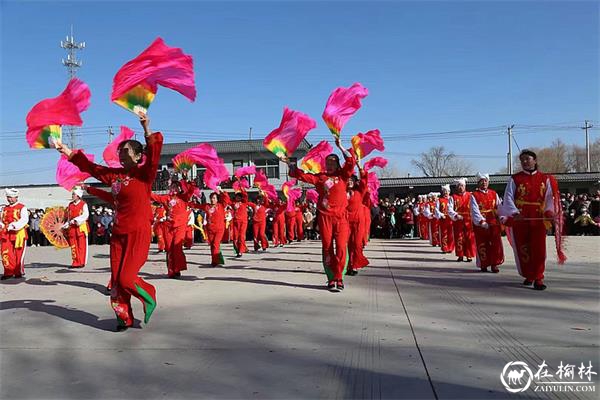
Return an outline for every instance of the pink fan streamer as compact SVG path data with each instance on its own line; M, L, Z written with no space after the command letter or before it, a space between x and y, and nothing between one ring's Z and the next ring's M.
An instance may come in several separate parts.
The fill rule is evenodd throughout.
M26 139L31 148L35 148L35 143L44 127L51 125L62 125L81 126L83 122L79 114L84 111L89 107L91 94L88 85L79 79L73 78L69 82L64 91L57 97L43 100L36 104L27 114L26 121L28 128L26 135Z
M151 45L135 58L128 62L118 71L113 80L113 90L110 100L114 101L120 98L136 86L142 84L155 93L158 84L178 92L193 102L196 97L196 89L194 80L193 61L192 57L183 53L182 49L167 46L159 36Z
M241 167L237 169L234 173L235 176L239 178L245 175L252 175L256 174L256 166L254 165L248 165L250 166Z
M103 152L103 158L107 166L114 168L118 168L122 166L121 165L118 154L118 148L119 144L127 140L130 140L134 135L134 131L125 126L121 126L121 131L120 135L116 138L107 146Z
M302 189L297 187L296 188L292 187L297 183L296 179L291 179L291 180L284 182L282 186L282 191L284 195L287 199L287 206L286 210L290 212L294 211L295 207L295 202L301 197L302 193Z
M368 175L367 184L372 204L374 205L378 204L378 191L380 187L380 182L375 172L369 172Z
M376 129L367 132L366 134L360 133L352 137L351 142L356 155L359 160L364 158L368 155L374 150L385 151L384 142L380 135L380 131Z
M254 181L254 185L262 192L268 196L272 200L277 200L278 198L277 192L274 186L268 183L268 179L262 170L257 169Z
M235 191L237 192L243 190L250 188L248 180L244 178L243 178L234 182L232 186Z
M217 187L220 183L229 179L229 172L222 159L218 155L216 150L209 144L204 143L196 146L179 154L187 156L196 163L201 165L206 168L203 179L206 186L213 190L217 190Z
M375 157L364 163L364 171L368 171L374 167L384 168L388 165L388 160L382 157Z
M291 156L311 129L316 128L316 122L307 115L300 112L289 109L285 107L283 113L282 119L279 127L272 131L263 141L263 146L278 157L285 156Z
M90 174L80 171L78 167L71 163L65 155L61 155L57 165L56 176L56 180L58 184L67 190L71 190L75 186L91 176ZM95 157L91 154L84 154L87 159L93 162Z
M342 129L351 116L361 107L361 100L368 95L368 90L359 83L355 83L349 88L345 88L341 87L334 90L327 101L322 117L330 130L334 135L339 137Z
M318 203L318 197L319 199L318 192L314 189L308 189L306 193L306 197L307 201L315 203Z
M331 145L326 141L322 141L310 149L303 159L301 163L301 168L307 172L316 173L322 172L325 168L326 162L326 157L331 154L333 150Z

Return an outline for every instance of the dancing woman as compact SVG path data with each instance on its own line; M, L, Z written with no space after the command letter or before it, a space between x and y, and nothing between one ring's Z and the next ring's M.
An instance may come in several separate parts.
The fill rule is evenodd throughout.
M119 144L118 151L121 168L111 168L92 163L85 156L83 152L70 149L62 143L55 144L58 151L63 154L82 171L88 173L105 184L110 185L116 211L113 230L110 243L111 281L111 304L118 321L117 331L125 330L133 325L134 319L131 304L131 296L138 298L142 302L145 315L144 322L148 323L152 314L156 307L156 289L137 274L146 262L151 240L151 225L153 217L149 199L156 174L163 141L162 133L154 133L150 130L148 117L140 113L140 122L144 130L147 147L145 153L145 162L142 163L144 151L142 144L134 140L128 140Z
M209 197L210 203L201 204L192 202L188 203L190 207L202 210L206 213L206 229L207 239L210 245L211 259L211 264L214 268L219 265L224 265L224 260L220 248L221 241L225 230L225 209L230 203L230 199L228 194L224 192L219 187L218 192L212 192Z
M347 195L347 182L353 172L356 162L353 156L342 147L340 139L336 137L336 144L344 156L345 160L344 166L340 167L339 158L336 154L330 154L326 159L326 172L317 174L307 173L298 168L295 163L285 160L290 168L290 176L315 186L319 195L318 206L318 223L322 244L322 252L325 269L328 279L327 288L333 292L338 292L344 289L343 274L346 265L349 230L347 215L348 200Z

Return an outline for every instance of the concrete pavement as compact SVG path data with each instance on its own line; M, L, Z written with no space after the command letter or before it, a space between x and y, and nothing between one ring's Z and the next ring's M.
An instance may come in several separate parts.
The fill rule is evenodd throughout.
M157 286L158 306L150 322L121 333L113 332L116 322L103 288L109 279L108 246L91 246L89 263L84 270L68 270L69 252L40 247L27 249L26 279L3 281L0 285L0 399L114 399L243 398L270 399L307 398L500 399L508 398L597 399L599 376L592 376L593 392L534 392L533 387L516 395L507 392L499 377L507 362L522 361L535 370L544 360L553 374L560 362L574 364L591 362L595 373L600 365L599 344L599 291L600 237L572 237L568 243L569 264L557 267L554 254L549 254L546 291L540 292L521 286L510 248L505 243L506 261L499 274L478 273L473 263L462 263L419 240L373 240L366 251L372 265L355 277L346 277L346 291L334 295L324 289L319 242L303 242L235 259L230 245L224 246L227 266L211 269L207 245L199 244L187 252L188 269L180 280L166 279L164 256L155 254L155 246L141 275ZM141 304L133 300L136 319L143 319Z

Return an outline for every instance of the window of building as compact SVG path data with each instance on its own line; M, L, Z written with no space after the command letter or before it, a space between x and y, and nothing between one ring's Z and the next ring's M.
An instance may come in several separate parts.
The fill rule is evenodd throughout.
M233 160L232 163L234 171L238 168L243 167L244 163L243 160Z
M256 166L258 170L262 170L268 178L275 179L280 179L279 164L279 159L258 159L253 161Z

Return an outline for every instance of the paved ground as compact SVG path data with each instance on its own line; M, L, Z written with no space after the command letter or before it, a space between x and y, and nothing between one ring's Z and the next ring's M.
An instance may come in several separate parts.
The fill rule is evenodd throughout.
M576 364L592 362L594 372L599 372L599 294L600 238L574 237L568 242L569 265L559 268L551 255L547 272L549 289L543 293L522 286L510 250L500 274L479 273L472 264L459 263L423 242L406 240L371 241L367 254L373 265L355 277L348 277L345 292L335 295L324 290L318 243L304 242L239 259L229 258L225 268L208 268L208 249L202 244L187 252L189 269L180 281L165 279L164 257L153 252L142 274L158 287L158 307L149 324L115 334L115 320L103 291L109 276L107 246L92 246L90 264L82 271L67 270L69 252L45 248L27 250L27 280L9 280L0 284L0 399L27 398L69 399L98 398L124 399L231 398L310 398L497 399L501 398L598 399L600 377L592 376L593 393L524 392L510 395L499 380L503 367L510 361L524 361L535 371L544 359L553 374L560 362ZM137 318L143 317L140 303L133 304Z

